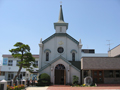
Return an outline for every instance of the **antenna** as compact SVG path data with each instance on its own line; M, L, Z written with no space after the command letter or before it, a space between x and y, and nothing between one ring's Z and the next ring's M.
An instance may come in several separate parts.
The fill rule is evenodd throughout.
M114 44L109 42L112 40L105 40L108 41L108 44L107 44L109 47L108 51L110 51L110 55L111 57L111 53L110 48L111 44Z
M112 40L105 40L109 42L109 43L107 44L109 47L109 49L108 52L110 49L111 44L114 44L112 43L110 43L110 41Z

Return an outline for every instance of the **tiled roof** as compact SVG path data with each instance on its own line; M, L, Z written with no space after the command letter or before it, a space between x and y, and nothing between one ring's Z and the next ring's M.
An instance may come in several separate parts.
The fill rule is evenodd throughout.
M120 70L120 58L118 57L83 57L81 60L81 69L86 70Z
M69 61L71 64L80 70L81 70L81 61Z

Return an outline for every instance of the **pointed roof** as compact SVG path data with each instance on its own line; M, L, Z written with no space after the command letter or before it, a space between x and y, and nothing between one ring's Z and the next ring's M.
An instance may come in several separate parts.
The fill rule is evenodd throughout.
M59 36L63 37L64 36L68 38L78 45L79 45L79 42L71 36L69 34L65 33L56 33L52 35L43 41L41 42L44 44L53 38L57 36Z
M40 69L37 71L40 72L52 64L60 59L61 59L67 63L72 67L78 71L80 71L80 68L78 68L71 64L73 63L70 62L60 55L60 56L55 59L44 66Z
M60 5L60 9L58 22L54 23L54 28L56 28L56 26L66 26L66 29L68 29L68 23L65 23L64 20L62 8L62 5Z
M59 21L57 22L62 21L64 22L64 19L62 9L62 5L60 5L60 10L59 17Z

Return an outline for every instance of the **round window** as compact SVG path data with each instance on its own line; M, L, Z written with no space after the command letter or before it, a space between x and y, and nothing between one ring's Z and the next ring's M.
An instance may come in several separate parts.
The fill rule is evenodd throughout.
M59 47L58 50L59 53L63 53L64 49L61 47Z

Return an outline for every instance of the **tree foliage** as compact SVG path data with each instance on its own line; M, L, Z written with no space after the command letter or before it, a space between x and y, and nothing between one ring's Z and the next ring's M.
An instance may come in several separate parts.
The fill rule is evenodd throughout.
M30 72L32 72L34 67L36 67L35 63L34 65L35 59L30 52L30 48L29 45L26 45L20 42L18 42L14 45L16 48L9 50L12 54L13 57L16 58L20 59L19 63L18 61L19 69L16 76L14 77L13 81L15 81L16 77L18 77L19 74L23 66L24 69L25 67L27 71L28 70Z

